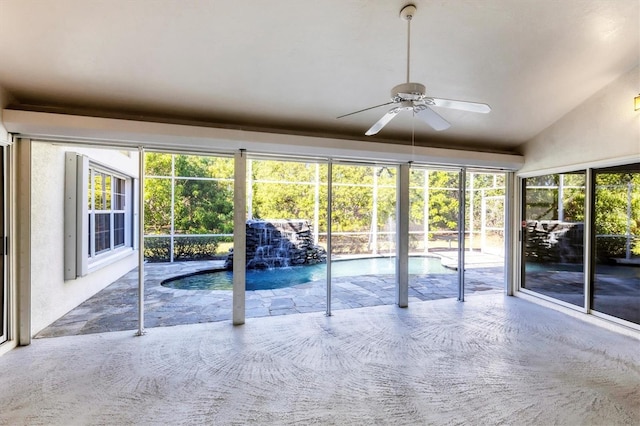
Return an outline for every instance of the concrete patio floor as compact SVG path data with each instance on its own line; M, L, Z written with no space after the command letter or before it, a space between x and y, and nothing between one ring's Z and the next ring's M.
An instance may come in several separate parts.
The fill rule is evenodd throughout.
M145 264L145 328L223 321L232 319L232 295L230 290L183 290L164 287L160 283L167 278L222 266L222 261L206 261ZM65 315L37 334L36 338L98 333L110 331L137 330L138 326L138 272L136 268L117 280L112 284ZM326 312L326 281L316 281L281 289L246 291L246 318L253 318L311 312ZM395 304L395 277L391 275L363 275L347 277L337 277L332 280L332 311L370 306ZM457 272L448 274L410 275L409 304L413 302L457 297ZM474 266L465 270L466 294L504 293L503 267L489 266L484 258Z
M464 304L451 299L412 303L407 310L388 305L338 311L331 317L315 313L249 318L244 326L234 327L229 321L154 328L141 338L128 331L34 340L31 345L18 348L0 357L3 374L0 390L0 425L461 425L640 425L640 353L637 339L515 297L498 294L471 295Z

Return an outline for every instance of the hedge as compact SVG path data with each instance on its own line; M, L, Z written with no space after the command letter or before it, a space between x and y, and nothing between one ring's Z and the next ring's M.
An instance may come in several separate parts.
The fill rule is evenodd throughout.
M173 253L174 261L184 261L209 260L219 258L216 254L218 246L222 237L175 237ZM147 262L170 262L170 237L145 237L144 257Z

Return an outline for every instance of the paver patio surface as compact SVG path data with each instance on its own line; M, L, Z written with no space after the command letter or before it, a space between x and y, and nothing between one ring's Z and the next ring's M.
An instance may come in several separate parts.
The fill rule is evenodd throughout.
M232 292L228 290L180 290L162 286L161 282L167 278L222 266L222 261L145 264L145 328L232 320ZM138 329L138 272L135 268L40 332L36 337L51 337ZM311 312L326 312L326 282L322 280L279 289L246 291L245 317L250 318ZM380 305L390 305L395 303L395 275L362 275L346 277L333 277L332 282L332 313L338 310ZM409 281L409 302L453 298L458 296L457 272L446 274L411 275ZM470 268L465 271L465 294L499 292L504 292L503 267L490 267Z

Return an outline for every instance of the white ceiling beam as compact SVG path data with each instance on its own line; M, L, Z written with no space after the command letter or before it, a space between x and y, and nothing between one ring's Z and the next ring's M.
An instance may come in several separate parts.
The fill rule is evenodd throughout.
M234 151L241 149L256 153L282 155L294 155L388 162L409 162L457 166L494 168L517 171L524 164L524 157L517 155L379 143L353 140L251 131L232 129L84 116L5 109L2 116L6 129L11 133L35 139L41 139L116 145L124 147L136 147L141 145L148 149L189 150L204 152Z

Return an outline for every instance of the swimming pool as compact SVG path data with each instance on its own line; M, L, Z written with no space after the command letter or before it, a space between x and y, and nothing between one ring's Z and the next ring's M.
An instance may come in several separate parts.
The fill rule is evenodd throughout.
M326 264L299 266L261 270L246 270L246 290L261 290L283 288L315 281L326 279ZM231 290L233 286L233 271L217 271L203 271L185 276L169 278L161 283L165 287L187 290ZM341 260L332 262L332 277L356 276L361 275L387 275L395 273L395 257L378 257L372 258ZM409 274L450 274L456 272L443 266L439 258L427 257L410 257L409 262Z

